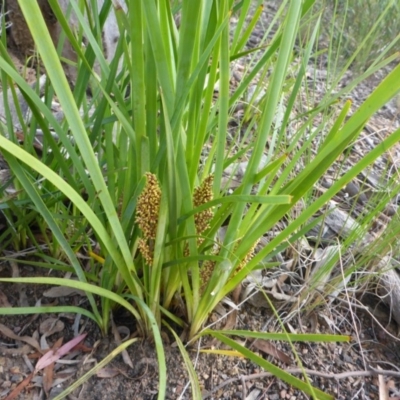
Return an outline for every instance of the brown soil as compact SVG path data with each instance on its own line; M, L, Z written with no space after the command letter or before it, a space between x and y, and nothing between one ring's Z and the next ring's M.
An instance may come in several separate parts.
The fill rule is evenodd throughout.
M364 300L374 311L373 315L360 309L349 310L346 303L335 302L329 310L322 305L307 317L300 313L285 327L291 331L310 333L338 333L352 335L351 343L296 343L295 348L303 367L308 371L312 384L339 399L379 399L379 389L382 385L374 372L377 368L395 371L391 373L384 372L385 388L393 395L397 396L400 388L400 375L397 367L400 363L400 347L396 338L396 325L389 322L389 310L382 305L377 308L373 303L377 299L371 297ZM207 337L188 350L196 369L205 399L309 399L306 395L269 375L254 363L242 358L205 354L198 350L224 347ZM129 367L121 356L117 356L113 361L73 392L68 399L102 400L123 399L156 399L158 392L157 362L154 346L150 341L140 339L127 349L134 368ZM66 388L107 356L117 345L113 336L103 337L95 323L84 317L80 320L79 331L87 334L84 347L65 356L74 364L56 364L49 398L43 391L44 374L41 370L16 399L39 399L52 398ZM41 315L0 317L0 323L11 329L18 336L26 336L36 339L42 348L46 342L50 347L62 336L64 344L74 337L74 315ZM3 399L29 375L38 358L38 354L33 348L18 340L13 340L0 333L0 399ZM180 352L164 331L164 340L168 371L167 399L192 399L187 372ZM236 339L267 360L299 376L298 364L289 345L284 342L263 342L259 344L244 341L241 337ZM270 309L248 305L241 307L237 320L237 328L272 332L281 330ZM7 302L14 306L24 304L32 306L41 298L43 305L50 300L42 295L50 288L45 286L15 285L0 284L0 291L3 307ZM50 318L63 323L63 330L47 336L43 327ZM131 333L135 331L134 321L128 315L122 314L115 318L116 326L125 326ZM58 304L84 305L85 296L62 296L57 299ZM211 316L210 321L219 321L220 327L226 324L222 315L227 311L221 308ZM21 276L32 275L32 267L20 267ZM10 269L3 264L2 276L10 276Z

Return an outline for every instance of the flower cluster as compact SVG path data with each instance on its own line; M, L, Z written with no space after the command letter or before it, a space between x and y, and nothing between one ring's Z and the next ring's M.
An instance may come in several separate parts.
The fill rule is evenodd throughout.
M161 197L161 190L157 179L155 175L150 173L146 173L146 184L144 189L138 199L136 211L136 222L143 233L143 238L139 240L139 249L147 265L152 265L153 257L153 242L156 237Z
M212 200L213 196L212 188L214 179L214 175L209 175L201 184L201 185L194 189L193 198L193 206L198 207ZM211 207L194 215L195 226L197 235L201 235L210 225L209 224L213 216L213 208ZM184 256L189 256L189 247L187 243L184 250ZM204 239L198 236L197 241L197 245L199 246L203 243Z
M139 250L143 257L145 261L145 264L151 266L153 263L153 251L151 247L147 241L145 239L141 238L140 237L138 244L138 246Z
M208 260L204 262L200 271L200 281L201 283L200 288L200 292L203 293L211 277L216 265L216 261ZM243 259L235 269L231 276L233 277L243 269L250 261L254 257L256 248L259 242L258 239ZM220 249L219 245L218 248L214 250L213 254L218 256Z
M204 293L204 291L209 281L210 280L216 265L216 261L210 260L205 260L200 270L200 293ZM215 255L219 254L220 249L219 245L213 252L214 256Z
M201 185L194 190L193 201L194 207L197 207L206 203L213 199L213 195L212 188L214 179L214 175L209 175L202 183ZM213 211L211 207L206 210L198 213L194 215L197 235L203 232L209 227L209 223L213 216Z
M251 260L254 256L255 254L255 250L259 242L259 240L257 240L251 248L244 258L235 269L233 276L240 272Z

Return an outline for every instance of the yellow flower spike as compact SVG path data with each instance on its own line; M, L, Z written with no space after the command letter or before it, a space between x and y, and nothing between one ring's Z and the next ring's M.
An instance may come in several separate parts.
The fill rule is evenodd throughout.
M149 245L145 240L141 238L138 243L138 247L140 251L140 252L145 260L146 265L151 266L153 263L153 253Z
M154 240L156 237L161 197L161 190L157 178L154 174L148 172L145 174L146 178L146 184L143 191L138 198L136 213L136 222L143 233L143 238L139 240L138 246L141 253L144 258L147 265L152 265L153 261L153 251L152 246L150 246L148 242Z
M207 284L209 281L215 268L216 262L211 260L206 260L203 264L200 270L200 281L201 283L200 292L203 293Z
M157 179L155 175L151 173L146 173L147 184L138 199L136 211L136 220L146 239L155 239L157 230L158 217L161 199L161 190Z
M193 199L194 207L197 207L206 203L213 199L213 193L212 188L214 179L214 175L209 175L202 183L201 185L194 190ZM206 230L209 226L209 223L213 216L213 212L212 208L206 210L199 213L195 214L195 224L197 233L200 234Z
M235 275L243 269L251 260L254 257L255 253L256 246L258 245L259 241L258 239L255 244L252 247L244 258L241 262L236 268L234 274Z

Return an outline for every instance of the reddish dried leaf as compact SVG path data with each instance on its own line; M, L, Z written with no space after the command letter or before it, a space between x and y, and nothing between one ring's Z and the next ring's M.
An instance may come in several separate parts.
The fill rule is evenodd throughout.
M31 353L27 355L28 359L38 359L44 354L37 352L33 352L35 353Z
M225 330L231 330L235 328L237 319L237 310L234 310L230 312L227 317L226 320L225 326L222 328Z
M93 351L93 348L91 347L86 346L84 343L80 343L74 347L75 352L76 351L78 350L83 352L88 353Z
M232 294L232 298L233 302L237 305L239 303L241 291L242 291L242 285L240 284L233 290Z
M279 350L273 345L269 342L264 340L258 339L253 342L253 346L254 346L259 350L269 355L288 365L290 365L292 362L289 356L287 356L283 351Z
M38 362L35 368L36 372L44 368L54 362L55 362L65 355L86 337L86 334L82 334L73 339L65 344L56 351L51 350L44 355Z
M54 377L54 367L55 363L54 362L44 368L43 373L43 389L46 394L47 398L48 397L53 383Z
M34 373L32 373L26 377L4 400L12 400L16 399L23 389L29 384L32 379L34 375Z

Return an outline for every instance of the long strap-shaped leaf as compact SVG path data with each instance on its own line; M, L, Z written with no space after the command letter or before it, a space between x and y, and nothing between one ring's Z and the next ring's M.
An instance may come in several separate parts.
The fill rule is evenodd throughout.
M305 167L293 181L282 190L280 194L284 193L293 195L293 202L298 201L314 184L334 161L345 149L348 144L357 137L361 128L376 111L377 111L400 91L400 66L397 66L380 84L365 102L360 107L347 122L342 129L330 137L328 143L322 147L322 149L312 162ZM253 243L279 220L289 210L290 205L277 206L273 213L266 214L265 217L260 216L258 224L255 224L245 239L251 243ZM377 146L370 154L365 157L371 163L399 140L398 134L394 133L391 137L390 144L383 146ZM360 167L365 168L368 164L363 159L353 168L349 172L345 174L347 183L360 172ZM340 188L335 191L332 186L323 197L328 196L333 197ZM240 252L246 243L241 243L238 253L239 258L241 256ZM310 218L312 214L308 212Z
M232 348L238 351L242 354L247 358L259 365L267 371L271 372L275 376L280 379L310 395L317 396L313 398L316 398L322 400L329 400L333 399L333 396L329 395L314 387L286 372L282 369L264 359L235 341L231 339L220 333L212 332L212 335L218 339Z
M17 158L25 163L38 172L69 198L82 213L95 231L98 237L112 256L117 257L113 260L123 262L107 231L93 211L80 195L67 183L49 168L15 144L0 135L0 147L15 157L7 157L12 169L17 175L18 178L28 192L30 197L49 225L57 239L63 246L63 248L72 263L79 278L82 282L86 281L85 276L81 270L79 262L76 257L49 211L36 191L32 184L28 181L20 165L14 160Z
M133 279L130 272L135 269L129 247L123 232L116 210L99 166L77 107L58 56L47 28L39 7L36 1L25 1L19 0L19 4L27 22L30 31L46 68L47 73L51 81L59 100L70 128L80 152L92 179L102 205L120 250L118 251L115 244L108 238L104 244L107 246L111 256L118 267L131 292L136 294L142 298L141 288Z

